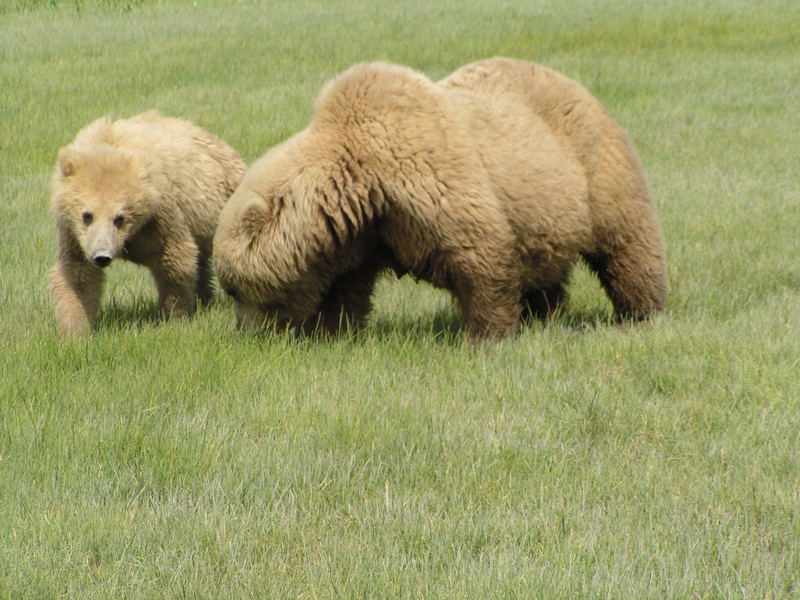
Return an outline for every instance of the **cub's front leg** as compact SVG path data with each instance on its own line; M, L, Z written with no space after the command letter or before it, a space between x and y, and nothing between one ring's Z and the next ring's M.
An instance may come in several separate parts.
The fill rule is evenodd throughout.
M67 337L80 337L89 331L99 311L105 278L104 272L87 261L76 241L67 233L59 232L59 251L57 263L49 270L49 289L54 302L57 327L60 334Z

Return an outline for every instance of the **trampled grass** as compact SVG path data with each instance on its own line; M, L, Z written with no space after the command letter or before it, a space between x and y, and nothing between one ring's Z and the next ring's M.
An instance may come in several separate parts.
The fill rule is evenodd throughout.
M742 1L472 2L44 2L11 0L0 6L0 340L0 598L617 598L800 598L800 376L800 194L797 183L800 7L788 0ZM532 325L516 338L478 348L465 344L461 320L443 293L405 279L382 281L372 322L364 333L332 342L236 333L231 306L222 297L190 322L154 323L154 292L145 271L114 264L97 333L84 342L58 340L44 281L56 252L48 210L48 184L56 153L84 124L101 115L127 116L151 107L195 121L229 141L249 161L306 124L321 83L354 62L379 59L405 63L438 78L472 59L504 54L545 63L585 83L630 133L642 156L667 240L670 292L667 312L648 326L617 327L596 281L580 269L573 280L571 305L553 322Z

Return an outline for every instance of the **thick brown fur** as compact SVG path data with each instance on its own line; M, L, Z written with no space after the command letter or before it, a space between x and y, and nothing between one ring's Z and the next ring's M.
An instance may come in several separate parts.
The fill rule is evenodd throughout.
M239 323L274 321L279 327L322 324L330 332L345 324L357 327L366 321L375 277L387 267L449 290L462 310L471 339L516 331L524 314L547 316L563 301L570 270L581 255L599 277L620 319L639 319L663 308L666 287L661 236L639 160L624 131L610 118L599 102L577 83L543 66L499 57L468 65L436 84L410 69L382 63L357 65L329 83L320 95L312 123L303 131L274 148L253 165L223 211L215 240L214 258L222 286L235 298Z
M219 138L186 121L162 116L155 110L113 122L108 119L99 119L80 131L73 142L60 150L53 182L52 207L59 238L58 260L48 274L58 330L67 337L81 335L90 328L99 310L105 275L103 268L118 256L151 269L159 293L158 310L162 316L184 316L194 313L197 295L204 302L213 296L211 261L213 236L220 211L244 174L245 165L237 153Z

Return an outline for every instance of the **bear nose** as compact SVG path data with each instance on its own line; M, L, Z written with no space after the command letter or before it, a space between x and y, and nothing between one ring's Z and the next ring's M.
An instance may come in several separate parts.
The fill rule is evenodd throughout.
M112 256L108 254L102 253L98 253L92 257L92 262L94 265L102 268L107 266L112 260Z

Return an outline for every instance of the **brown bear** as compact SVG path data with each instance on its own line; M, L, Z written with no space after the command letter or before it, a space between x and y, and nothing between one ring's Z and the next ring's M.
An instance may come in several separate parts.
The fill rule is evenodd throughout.
M370 298L376 276L387 267L449 290L464 314L470 339L516 331L525 315L547 316L564 300L570 269L580 255L600 279L620 319L640 319L663 308L666 288L661 236L640 163L626 135L593 96L574 81L541 65L496 57L469 65L437 83L407 68L383 63L357 65L327 84L318 100L313 120L306 129L265 153L250 169L221 214L213 251L221 286L234 298L239 323L275 322L278 327L305 325L335 331L343 324L360 327L371 309Z
M193 314L196 296L205 302L213 296L211 257L213 236L221 209L240 181L246 167L239 155L219 138L184 120L166 117L153 110L133 117L112 122L107 117L95 121L79 132L73 142L60 150L53 184L52 207L59 238L58 258L49 275L58 329L64 335L80 335L90 327L99 310L106 267L118 256L151 269L159 293L158 308L162 316Z

